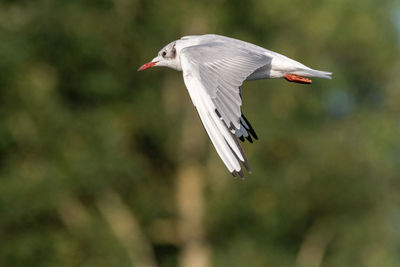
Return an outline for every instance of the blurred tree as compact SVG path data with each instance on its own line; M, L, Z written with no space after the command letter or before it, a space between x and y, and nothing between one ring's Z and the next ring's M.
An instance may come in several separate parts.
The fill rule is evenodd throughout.
M342 266L398 266L400 262L399 199L400 190L399 85L400 58L396 17L400 9L394 0L318 1L173 1L137 0L57 1L40 0L36 1L4 1L0 3L0 238L0 266L178 266ZM189 99L180 73L161 69L136 74L136 68L154 56L163 45L186 34L217 33L249 41L299 60L312 67L333 71L334 80L315 80L311 87L278 80L244 84L244 109L260 138L254 145L244 144L254 172L245 180L233 180L210 145Z

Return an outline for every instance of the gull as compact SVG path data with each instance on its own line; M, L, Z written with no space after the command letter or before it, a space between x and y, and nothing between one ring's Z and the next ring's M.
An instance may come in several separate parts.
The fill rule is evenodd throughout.
M247 172L252 173L247 158L238 140L252 142L252 138L258 139L254 129L241 111L242 99L242 83L246 81L275 78L285 78L287 81L311 85L312 81L306 77L314 77L331 79L331 73L312 69L292 59L280 54L250 43L236 39L214 34L186 36L170 43L160 50L158 54L154 59L140 67L138 72L155 66L166 67L183 72L183 78L191 99L196 109L205 129L224 164L234 177L244 177L242 166L246 168Z

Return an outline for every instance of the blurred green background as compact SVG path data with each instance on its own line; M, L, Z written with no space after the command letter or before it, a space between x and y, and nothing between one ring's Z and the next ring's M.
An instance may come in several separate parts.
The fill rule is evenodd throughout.
M400 5L396 0L274 1L254 0L236 1L76 0L57 0L15 1L0 1L0 266L166 266L202 267L215 266L400 266ZM258 134L259 142L243 144L253 170L244 180L232 178L212 147L191 103L180 73L169 69L157 68L138 73L137 68L154 57L164 45L185 35L216 33L248 41L296 59L313 68L333 72L333 80L315 79L311 86L289 83L282 79L245 83L243 110Z

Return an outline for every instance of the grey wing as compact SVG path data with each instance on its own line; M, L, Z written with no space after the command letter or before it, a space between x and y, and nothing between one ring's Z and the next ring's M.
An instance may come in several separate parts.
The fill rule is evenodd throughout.
M279 54L254 44L244 41L237 39L224 36L215 34L207 34L203 35L197 35L185 36L181 38L182 40L191 39L197 39L198 44L202 44L220 42L226 43L230 45L230 46L234 46L240 48L242 48L253 51L253 52L265 54L269 56L274 56L279 55Z
M245 141L245 137L249 142L253 143L252 137L256 139L257 140L258 138L252 126L242 112L240 119L240 127L239 129L235 129L235 135L243 142ZM240 97L242 94L242 87L240 86L239 88L240 92Z
M218 153L230 171L235 174L236 172L241 173L241 169L238 160L246 164L245 156L233 133L248 125L242 120L241 106L242 102L239 88L247 77L257 69L269 63L272 59L264 54L251 51L244 48L239 48L224 42L211 43L188 47L182 50L180 56L185 83L193 102L196 107L202 121Z
M242 102L240 95L240 87L245 79L257 69L270 63L271 58L261 53L256 53L246 49L231 46L227 43L211 43L188 47L182 50L180 56L187 58L191 66L192 71L196 73L210 96L215 104L224 121L230 127L232 124L236 129L240 129L240 121L241 113L240 109Z

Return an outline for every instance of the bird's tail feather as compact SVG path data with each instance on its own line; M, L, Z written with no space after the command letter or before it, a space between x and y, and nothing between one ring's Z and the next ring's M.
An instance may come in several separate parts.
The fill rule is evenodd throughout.
M331 75L333 74L330 72L316 70L310 69L301 69L291 73L301 76L308 77L316 77L321 78L332 79Z

